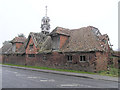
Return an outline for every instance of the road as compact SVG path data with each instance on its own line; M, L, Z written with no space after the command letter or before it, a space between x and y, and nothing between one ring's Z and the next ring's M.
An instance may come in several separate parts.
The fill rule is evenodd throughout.
M78 77L70 76L55 74L41 72L28 70L19 69L6 67L2 67L2 88L118 88L118 84L117 82L109 81L99 80L95 79L91 79Z

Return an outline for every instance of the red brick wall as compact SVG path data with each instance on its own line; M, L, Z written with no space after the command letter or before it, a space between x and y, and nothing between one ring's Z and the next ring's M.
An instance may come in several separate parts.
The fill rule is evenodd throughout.
M55 68L63 69L78 70L89 71L94 72L94 67L95 69L94 63L95 59L94 56L95 58L95 53L73 53L71 54L73 58L73 61L72 62L68 62L67 57L68 54L64 54L56 52L54 52L50 54L37 54L36 57L30 59L30 57L28 61L27 59L27 65L40 66ZM85 55L86 56L86 60L88 61L85 62L80 62L79 60L81 55ZM46 56L47 60L43 60L43 56Z
M25 55L22 55L12 54L10 55L3 55L3 63L12 64L21 65L25 65L26 62Z
M113 57L113 66L116 68L118 68L119 64L118 66L118 62L119 58L117 57Z
M22 45L24 44L22 43L16 43L16 52L21 46Z
M26 64L29 65L34 65L35 63L37 51L37 49L34 43L33 42L32 38L30 36L30 39L26 49ZM29 57L28 53L29 54L35 54L35 57ZM32 44L33 44L33 48L31 50L29 46L31 44Z
M108 60L108 53L104 52L96 52L96 71L107 70Z
M26 58L26 64L29 65L35 65L37 59L36 58L37 55L35 53L35 57L29 57L27 53Z
M66 36L60 35L60 47L61 49L64 44L65 44L66 40L68 40L68 37Z
M26 54L36 54L37 53L37 49L34 44L32 38L30 38L29 42L26 49ZM33 49L30 50L29 47L30 43L31 45L33 42Z
M2 55L0 53L0 63L2 63Z
M54 53L44 54L46 53L36 54L35 57L28 57L28 55L12 55L6 56L5 54L3 57L3 62L5 63L16 64L25 65L25 64L33 66L38 66L47 67L54 68L63 69L78 70L87 71L91 72L103 70L107 70L107 54L105 53L98 52L94 53L96 52L86 53L64 53L52 52ZM80 56L84 56L86 57L86 61L85 62L81 62L80 60ZM72 62L68 62L67 56L69 55L72 55ZM46 60L43 60L43 56L46 56Z

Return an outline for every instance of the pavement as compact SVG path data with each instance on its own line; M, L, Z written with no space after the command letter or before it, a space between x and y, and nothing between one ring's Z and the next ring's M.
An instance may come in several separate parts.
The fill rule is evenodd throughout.
M85 78L94 79L103 80L110 81L119 82L118 79L118 77L113 77L100 75L86 74L82 73L78 73L66 72L60 71L48 70L38 69L32 68L22 67L14 66L6 65L2 65L3 67L7 67L14 68L27 70L36 71L48 73L56 74L63 75L72 76Z
M72 76L56 74L52 73L48 73L36 71L24 69L13 68L7 67L2 67L2 88L29 88L32 90L31 88L40 88L40 89L41 90L41 88L68 88L67 89L71 88L75 90L77 89L75 88L94 88L94 89L90 89L93 90L95 89L96 88L109 88L104 90L115 90L113 89L116 88L118 88L118 82L102 80L86 78ZM97 90L101 90L101 89L97 89ZM119 89L115 89L116 90L117 90ZM19 89L21 90L23 89ZM103 90L105 89L102 89Z

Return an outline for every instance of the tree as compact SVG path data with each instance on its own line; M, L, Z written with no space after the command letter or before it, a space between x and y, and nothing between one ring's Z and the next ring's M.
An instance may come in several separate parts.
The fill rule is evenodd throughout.
M22 34L18 34L18 37L25 37L25 35L21 33Z

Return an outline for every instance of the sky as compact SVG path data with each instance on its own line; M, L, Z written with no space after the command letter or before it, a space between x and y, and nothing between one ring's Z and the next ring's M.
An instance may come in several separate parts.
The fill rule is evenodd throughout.
M41 32L41 27L40 29L41 24L41 20L45 15L45 7L47 4L48 8L48 12L47 14L51 21L50 22L51 27L50 31L51 31L58 26L61 27L65 28L74 29L80 28L82 27L93 26L99 29L102 34L108 34L109 38L114 50L117 50L118 46L118 1L120 0L0 0L0 47L2 47L2 43L5 41L11 40L16 36L21 33L23 33L27 38L30 32Z

